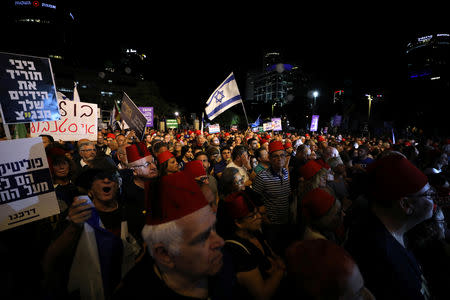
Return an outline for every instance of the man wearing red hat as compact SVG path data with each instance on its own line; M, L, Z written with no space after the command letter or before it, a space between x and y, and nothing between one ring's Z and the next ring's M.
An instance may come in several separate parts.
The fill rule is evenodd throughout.
M128 224L130 232L135 236L140 237L140 232L145 223L146 208L145 207L145 187L150 188L149 182L150 182L157 178L158 173L153 156L150 153L145 142L142 142L137 144L132 144L125 148L128 162L128 167L133 173L132 181L125 181L123 184L123 193L122 197L125 204L125 213L130 216L134 216L134 218L127 218L130 219Z
M422 274L421 269L414 256L407 248L404 239L404 234L416 225L432 216L433 212L433 200L434 194L425 175L403 156L393 153L374 162L367 167L368 185L367 190L370 206L368 213L362 216L352 227L345 247L355 259L368 286L377 299L431 299L428 290L426 281Z
M291 188L290 189L289 175L288 171L285 167L286 157L286 153L282 141L272 141L269 145L269 153L270 167L258 173L253 183L253 189L262 196L271 224L267 226L264 230L267 235L268 240L272 243L272 247L280 254L283 248L284 244L288 242L287 233L287 226L289 223L289 200Z
M215 299L223 291L211 287L214 283L211 277L219 273L223 265L223 255L221 250L225 241L216 233L215 228L216 217L199 187L191 176L182 171L162 177L158 196L148 198L149 211L147 222L142 231L142 236L146 243L151 258L147 256L136 265L123 280L122 286L116 295L118 299L142 299L146 297L158 299L195 299Z

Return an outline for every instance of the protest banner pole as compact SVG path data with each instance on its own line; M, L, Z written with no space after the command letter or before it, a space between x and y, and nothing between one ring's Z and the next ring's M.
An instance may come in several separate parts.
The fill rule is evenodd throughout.
M9 140L11 140L11 136L9 128L9 125L5 123L5 119L3 113L3 111L0 104L0 110L2 121L3 126L6 137Z

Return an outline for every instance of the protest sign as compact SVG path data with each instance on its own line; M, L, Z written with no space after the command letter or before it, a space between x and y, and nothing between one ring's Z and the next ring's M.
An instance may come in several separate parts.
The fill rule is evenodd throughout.
M263 123L263 130L265 131L269 131L273 130L272 123L273 122L266 122L268 123Z
M311 132L314 132L318 130L318 125L319 115L313 115L312 117L310 129Z
M142 114L146 117L147 121L147 123L146 127L153 127L153 115L154 111L153 107L138 107Z
M272 125L273 131L281 131L282 129L282 127L281 118L272 118L271 121L272 121Z
M210 125L208 128L210 134L219 133L220 133L220 125L218 124L213 124L215 125Z
M97 121L98 123L97 114L97 104L81 102L76 102L68 100L58 100L60 113L61 113L61 119L57 121L34 122L30 124L30 133L31 137L36 137L42 134L51 135L55 140L72 141L77 141L81 139L88 139L92 141L97 141Z
M143 140L143 135L144 137L145 130L147 123L147 119L125 92L122 99L122 103L120 111L120 115L123 120L127 123L130 129L135 131L136 135L139 139L139 140Z
M24 123L42 121L50 121L59 120L60 116L58 109L57 99L55 85L51 66L49 58L36 57L6 53L0 52L0 102L4 117L5 123Z
M60 213L43 144L40 137L36 138L17 139L0 142L0 231L19 226L30 222L48 217Z
M168 129L174 129L178 128L178 123L176 119L166 119L166 125Z

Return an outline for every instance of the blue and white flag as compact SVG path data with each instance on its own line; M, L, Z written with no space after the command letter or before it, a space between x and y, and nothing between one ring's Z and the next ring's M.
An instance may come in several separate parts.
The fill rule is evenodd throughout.
M251 125L252 128L257 127L259 126L261 122L260 121L260 116L262 115L259 115L256 121L253 123Z
M226 110L233 106L237 104L242 103L242 99L238 89L236 81L233 73L231 73L225 80L212 94L207 101L205 111L209 120L212 120Z

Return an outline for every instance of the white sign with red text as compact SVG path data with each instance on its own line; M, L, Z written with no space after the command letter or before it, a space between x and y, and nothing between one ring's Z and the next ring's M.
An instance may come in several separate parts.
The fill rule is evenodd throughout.
M31 137L37 137L42 134L51 135L55 141L59 140L66 141L77 141L81 139L88 139L93 141L97 141L97 131L98 133L97 124L97 104L64 100L58 100L58 104L61 116L61 119L57 121L36 122L30 123L30 133Z

